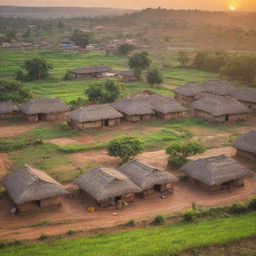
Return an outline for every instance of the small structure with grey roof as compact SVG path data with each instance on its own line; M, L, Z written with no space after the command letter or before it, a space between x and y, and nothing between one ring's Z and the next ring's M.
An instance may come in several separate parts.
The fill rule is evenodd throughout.
M69 108L67 104L56 98L42 98L38 99L34 99L27 102L23 104L20 108L24 115L27 120L32 122L43 121L65 121L67 118L68 113L70 109Z
M114 168L108 167L99 166L83 174L77 179L76 179L74 183L79 186L80 189L83 195L84 192L86 196L95 200L102 206L115 206L116 204L132 202L134 200L135 194L142 190L135 184L125 175L121 173L121 172Z
M242 121L247 120L247 115L250 110L244 105L235 99L227 96L208 95L192 103L193 110L194 116L199 117L212 122L227 122Z
M70 113L70 117L72 126L80 129L93 128L112 127L121 125L120 124L120 119L123 115L117 111L111 106L107 104L101 104L99 105L94 105L78 108L80 109L75 110Z
M113 69L107 66L83 66L85 67L80 67L76 68L71 71L71 77L76 78L100 78L108 76L109 73L113 73Z
M239 186L243 186L245 177L250 175L250 172L244 167L240 165L240 163L233 159L224 155L212 156L214 157L203 158L193 161L187 163L181 167L181 171L185 173L189 177L191 181L198 183L208 190L213 191L217 191L225 189L229 189L233 187Z
M139 99L131 98L126 98L112 103L112 106L119 112L123 114L125 120L133 122L143 121L145 120L149 120L153 118L155 114L150 103L146 100L138 98Z
M190 104L194 101L206 95L210 94L224 96L228 96L232 95L234 87L233 86L230 82L227 81L215 80L211 81L208 81L200 83L189 83L174 89L175 97L180 103L185 104Z
M124 164L117 169L120 171L131 179L134 183L140 187L142 191L140 194L143 198L153 194L155 190L163 193L173 193L174 189L174 184L179 180L174 176L166 171L161 170L157 168L143 163L137 160L133 160Z
M15 204L19 213L24 213L46 208L53 208L61 206L61 196L67 194L63 186L44 172L34 168L28 165L24 165L24 166L8 174L3 178L2 182L10 197Z
M125 83L129 82L133 82L138 80L138 79L133 70L129 69L131 70L115 70L114 72L121 82L125 82Z
M176 119L184 117L185 111L186 111L184 107L178 102L173 98L163 96L155 94L147 97L147 101L149 101L152 107L152 108L156 114L156 118L157 117L164 120L169 120Z
M12 101L11 100L7 101L1 101L0 104L0 119L2 119L16 117L19 115L19 110L18 106Z
M240 89L235 89L232 95L235 98L240 102L247 106L248 108L254 112L256 112L256 89L248 88L238 88Z
M254 129L240 136L235 140L233 141L232 146L236 148L237 150L237 155L240 156L244 157L250 160L256 161L256 129Z

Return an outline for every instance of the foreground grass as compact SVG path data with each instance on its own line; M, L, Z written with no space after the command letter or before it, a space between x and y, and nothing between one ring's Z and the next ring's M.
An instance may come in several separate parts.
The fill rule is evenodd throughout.
M7 248L0 251L1 256L18 256L37 255L74 256L78 255L93 256L161 256L171 255L173 251L179 252L187 249L210 245L227 243L233 240L245 238L256 234L256 212L229 218L225 217L217 219L202 219L192 223L176 223L163 226L119 232L114 234L103 234L91 237L71 240L63 240L55 242L33 243L17 246Z

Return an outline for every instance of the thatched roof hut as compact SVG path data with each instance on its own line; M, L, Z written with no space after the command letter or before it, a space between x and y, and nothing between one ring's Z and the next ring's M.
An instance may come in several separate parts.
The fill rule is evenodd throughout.
M152 95L148 96L147 100L149 101L154 111L159 112L164 114L171 113L184 112L185 110L185 108L178 102L173 98L169 97L167 97L155 94L156 95Z
M122 114L115 110L111 105L105 104L101 104L99 105L94 105L82 107L78 109L71 112L70 115L71 120L74 120L82 123L85 122L92 122L102 120L112 119L121 118L122 116Z
M68 105L56 98L41 98L37 99L34 99L22 104L20 108L23 113L27 115L41 114L58 113L66 112L70 110Z
M158 169L158 168L147 165L137 160L133 160L129 162L124 164L120 167L117 169L119 170L128 177L143 190L151 189L152 188L156 185L166 184L170 183L174 183L178 181L178 179L174 176L168 172Z
M235 89L233 92L232 96L238 100L241 101L245 102L249 102L256 103L256 89L248 88L238 88L240 89Z
M154 112L150 103L144 99L126 98L127 99L120 100L113 103L112 104L113 107L118 111L122 113L130 116L137 115L149 115L154 114Z
M227 81L215 80L211 81L208 81L200 83L189 83L174 89L174 92L185 96L195 96L201 93L207 93L219 95L231 95L233 91L234 87L233 86L230 82Z
M33 201L39 201L44 199L51 198L62 195L67 194L63 186L44 172L34 168L28 165L24 165L24 166L8 174L3 178L2 182L8 193L13 202L18 205Z
M10 100L6 101L0 101L0 115L2 114L6 114L16 112L20 111L19 110L18 106L12 101Z
M101 73L112 73L113 71L111 67L105 66L101 65L103 66L89 66L79 67L72 70L71 73L78 74L84 74Z
M256 154L256 129L254 129L240 136L235 140L233 141L232 145L236 148L243 151L252 153Z
M98 201L98 202L106 200L131 193L136 193L140 191L140 188L136 185L125 175L120 172L114 168L99 166L83 174L77 179L73 182L92 197Z
M199 181L204 184L210 187L217 185L220 185L226 182L229 182L233 180L238 180L247 176L251 174L246 168L242 166L235 160L231 158L224 155L212 156L214 157L203 158L193 161L187 163L180 168L185 174L194 179Z
M214 116L220 116L232 114L242 114L250 112L250 110L245 106L234 98L222 96L212 95L208 95L192 103L192 107L195 109L205 112L209 113Z

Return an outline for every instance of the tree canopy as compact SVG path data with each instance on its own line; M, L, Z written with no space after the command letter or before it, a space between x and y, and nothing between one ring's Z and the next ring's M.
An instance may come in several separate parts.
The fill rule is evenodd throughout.
M93 37L93 33L89 32L83 32L79 30L75 30L72 35L71 38L72 41L77 45L84 48L89 44L92 42Z
M137 138L138 137L128 136L122 136L113 140L109 143L107 147L108 153L111 156L117 157L121 158L122 162L124 163L132 159L138 154L143 152L144 148L144 143Z
M152 67L152 68L148 70L147 75L147 80L149 84L153 87L156 85L158 85L163 82L163 75L158 68L154 67Z
M22 83L15 81L9 81L1 80L0 83L0 101L2 101L11 100L17 103L21 103L26 101L32 98L32 95L29 90L26 89Z
M126 43L121 45L118 47L117 53L120 55L127 56L129 52L131 52L135 47L131 44Z
M132 56L131 56L129 60L129 64L130 68L134 70L135 73L138 78L141 76L141 72L146 69L150 66L151 60L149 58L148 53L144 51L145 52L136 53Z
M114 80L108 79L103 83L99 83L93 84L88 88L85 90L85 94L88 98L90 102L99 103L109 103L113 102L119 98L120 98L122 90L121 86L116 82Z

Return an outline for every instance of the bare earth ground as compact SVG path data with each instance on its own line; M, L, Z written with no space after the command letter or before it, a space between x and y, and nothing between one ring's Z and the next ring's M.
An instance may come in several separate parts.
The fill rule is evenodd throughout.
M17 136L18 135L22 133L24 133L32 129L33 128L37 127L40 124L36 123L30 123L28 122L23 124L15 125L10 125L10 123L6 120L0 120L0 138L9 137Z
M63 208L55 210L48 211L26 216L10 216L9 210L11 206L11 201L6 197L0 198L0 240L15 239L36 239L42 234L52 235L63 234L70 230L76 230L87 231L93 229L105 227L109 227L125 223L132 219L139 221L151 218L158 214L170 215L184 210L191 207L192 202L206 206L229 204L235 201L242 201L256 194L256 177L245 180L245 187L235 189L231 192L224 191L216 193L211 193L206 191L197 185L187 182L178 183L175 188L175 193L161 200L160 194L156 193L151 198L145 199L136 198L133 204L122 210L101 208L96 206L96 211L93 213L87 213L87 207L96 205L88 202L82 203L80 199L75 200L66 198L63 199ZM39 223L46 220L50 223L60 223L44 226L31 227L31 225ZM113 216L113 212L117 212L117 216Z

